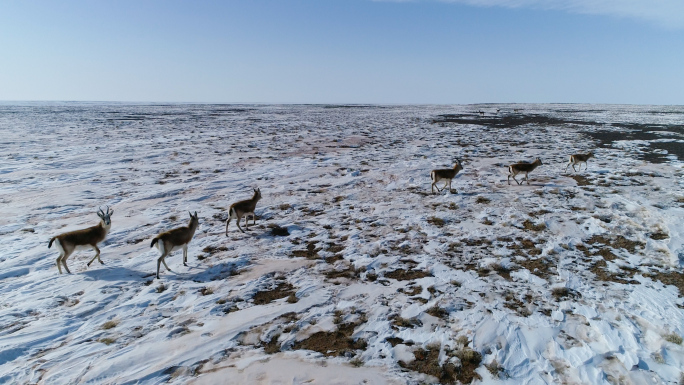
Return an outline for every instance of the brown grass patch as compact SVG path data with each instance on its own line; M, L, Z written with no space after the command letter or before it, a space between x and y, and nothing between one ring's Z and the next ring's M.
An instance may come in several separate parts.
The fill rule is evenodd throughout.
M625 249L631 253L635 253L638 246L641 250L645 247L644 243L637 241L633 241L628 239L621 235L616 236L612 237L608 237L600 235L595 235L585 241L585 243L590 244L603 244L611 247L615 249Z
M668 239L669 237L669 235L663 232L657 232L649 235L650 238L654 240L659 240Z
M202 251L208 254L212 255L219 252L228 251L228 248L224 246L216 246L208 245L210 246L206 246Z
M528 220L525 220L522 225L525 230L532 231L542 231L546 229L547 228L546 224L542 223L538 225L535 225L532 221Z
M108 330L113 328L117 326L119 322L115 320L111 320L106 322L101 326L101 329Z
M476 379L481 380L481 378L475 371L480 365L482 358L481 354L466 348L455 353L461 361L461 366L458 367L451 363L446 363L440 367L439 362L439 355L440 349L436 347L426 349L418 349L413 352L415 359L408 364L400 360L399 365L404 368L417 372L423 373L438 378L439 382L443 384L456 384L457 382L465 384L469 384Z
M396 337L387 337L385 340L390 343L392 347L395 347L396 345L404 343L404 341L402 338Z
M527 317L532 314L525 306L525 303L520 300L516 298L512 292L506 292L504 305L505 307L514 311L519 315L523 317Z
M656 272L644 275L650 278L659 281L665 285L672 285L676 287L679 291L679 295L680 297L684 296L684 273L676 271L672 271L668 272Z
M585 186L592 185L592 183L585 177L581 175L571 175L570 178L574 179L576 182L578 186Z
M423 289L420 285L416 285L414 286L410 286L405 289L399 289L407 295L410 296L414 296L419 294L422 293Z
M277 287L271 290L259 291L254 295L253 300L255 305L260 305L267 304L275 300L283 298L288 297L294 293L294 287L290 284L286 282L281 282Z
M278 343L278 339L280 335L281 334L277 334L272 337L267 343L263 344L264 348L264 352L268 354L274 354L280 351L281 347L280 343Z
M666 335L663 338L667 341L677 345L681 345L683 341L683 338L677 334L673 333Z
M507 248L515 251L514 255L524 256L522 257L531 256L536 256L541 254L542 250L536 247L536 243L530 239L526 239L519 237L515 239L520 243L517 243L507 246Z
M427 272L420 270L412 270L399 269L383 274L387 278L403 281L401 280L412 280L431 276L431 274Z
M352 353L356 350L362 350L367 347L367 343L361 339L354 340L351 337L358 324L354 323L339 324L337 330L332 332L319 332L315 333L308 338L294 343L293 349L297 350L302 349L316 351L328 357L343 356L347 353Z
M493 270L503 278L509 281L511 281L511 279L510 272L513 270L496 263L489 266Z
M213 294L214 293L212 288L208 287L204 287L199 290L199 293L204 296Z
M487 204L491 202L491 200L487 198L482 196L478 196L476 200L476 203L483 204Z
M438 227L442 227L445 226L446 222L446 221L440 218L433 216L434 217L429 217L427 220L427 222Z
M566 298L573 299L581 296L579 293L573 290L563 287L558 287L553 289L551 293L554 298L555 301L560 301L566 299Z
M318 253L321 249L322 248L316 248L316 243L314 242L309 242L307 245L307 249L305 250L293 250L292 252L292 256L295 257L304 257L308 259L315 259L319 258Z
M516 263L520 265L524 268L528 270L533 274L541 278L546 279L553 274L551 270L554 266L545 258L539 258L537 259L525 259L521 261L516 261Z
M105 337L98 340L98 342L104 343L106 345L110 345L116 342L116 339L112 338Z
M325 273L326 278L331 279L342 278L355 279L360 277L360 273L366 269L356 269L350 264L346 269L338 270L331 270Z
M439 318L446 320L447 320L449 316L449 312L445 309L437 306L434 306L425 311L427 312L426 313L434 317Z
M551 211L543 209L541 210L540 210L528 213L529 216L536 218L543 215L551 213Z
M637 271L636 269L632 270L623 269L624 273L612 273L606 270L607 264L605 260L597 260L590 268L591 272L596 275L596 279L603 281L610 282L615 282L625 284L638 284L639 282L631 279Z
M418 327L422 326L422 322L418 318L414 317L409 319L403 318L396 314L389 317L392 322L393 328L397 329L401 327L407 328L411 328Z

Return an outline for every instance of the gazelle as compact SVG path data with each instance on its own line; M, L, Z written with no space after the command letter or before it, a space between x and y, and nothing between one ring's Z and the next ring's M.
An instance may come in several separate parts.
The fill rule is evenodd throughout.
M588 167L587 162L588 159L594 157L593 153L589 152L591 153L585 154L576 154L570 155L569 161L566 167L565 172L567 172L567 169L571 164L573 169L576 173L578 170L574 168L576 164L579 164L579 171L581 171L581 163L585 163L585 172Z
M456 159L457 162L452 169L438 169L432 170L430 175L432 182L431 191L434 195L434 189L437 188L438 192L442 192L435 184L442 180L445 180L445 183L442 189L443 189L449 186L449 191L451 191L451 183L453 178L457 175L459 171L464 170L459 159Z
M183 262L184 266L187 266L187 250L189 242L191 241L198 226L198 216L196 211L193 216L193 214L189 212L190 216L190 221L188 225L170 230L159 234L153 239L150 247L156 246L161 253L161 255L157 261L157 272L156 276L159 280L159 275L160 265L163 263L167 270L172 271L165 262L166 256L177 249L183 249Z
M515 176L520 173L525 173L525 179L529 186L529 180L528 173L532 171L542 164L542 162L538 157L534 162L530 163L518 163L512 164L508 167L509 171L508 179L508 183L510 186L510 180L511 176L520 186L521 182L518 182Z
M232 204L229 209L229 217L226 223L226 236L228 236L228 226L230 222L233 218L237 218L237 225L240 231L244 233L245 232L240 226L240 221L243 216L245 216L245 225L248 231L248 218L247 216L251 214L253 220L253 224L257 223L256 222L256 216L254 212L257 203L261 198L262 196L259 188L254 189L254 193L252 198L247 200L243 200Z
M50 239L48 246L49 249L54 241L56 241L56 245L60 252L60 254L56 261L60 274L62 274L62 270L60 265L63 265L67 273L71 274L66 263L67 258L77 249L91 248L95 250L97 254L87 264L88 267L97 258L100 263L104 264L100 258L100 250L96 245L104 240L111 227L111 215L115 212L107 207L106 213L100 208L97 214L101 220L98 225L84 229L69 232L61 234Z

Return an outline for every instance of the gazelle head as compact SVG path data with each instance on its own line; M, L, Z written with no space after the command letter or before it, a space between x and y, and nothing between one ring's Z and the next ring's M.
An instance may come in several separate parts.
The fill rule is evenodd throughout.
M110 206L106 206L107 209L106 212L101 209L101 206L98 211L97 214L101 219L105 226L110 226L111 224L111 215L115 212L108 207Z
M190 217L190 221L191 225L193 224L197 224L199 222L198 217L198 215L196 211L195 211L194 215L190 212L188 212Z
M260 188L253 189L254 191L254 195L252 199L259 200L262 198L261 191L260 193Z

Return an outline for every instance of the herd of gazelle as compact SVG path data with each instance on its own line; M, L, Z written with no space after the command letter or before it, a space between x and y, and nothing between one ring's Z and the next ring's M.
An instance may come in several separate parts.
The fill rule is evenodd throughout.
M87 267L96 259L103 264L97 244L104 240L111 227L111 215L115 212L108 207L105 212L100 208L97 213L100 218L100 223L94 226L61 234L50 239L48 246L50 249L54 241L60 253L56 261L59 272L62 273L62 265L69 274L70 272L65 261L73 252L80 249L93 248L97 254L87 263ZM150 247L156 246L161 254L157 261L157 271L156 276L159 280L159 271L162 263L168 271L172 271L164 260L172 251L183 249L183 264L187 267L187 248L194 235L199 223L198 215L196 211L194 214L190 213L190 221L187 226L178 227L158 234L152 241ZM255 207L262 196L259 188L254 191L252 198L234 203L229 207L229 216L226 222L226 236L228 236L228 226L231 220L235 217L239 231L245 232L240 225L241 218L245 217L245 226L248 230L248 219L250 215L256 225ZM435 187L439 193L448 186L450 191L453 178L463 169L461 162L458 158L453 168L432 170L430 174L432 182L430 192L434 193ZM528 174L543 163L538 157L533 163L515 163L508 166L509 173L508 178L509 186L511 176L519 185L522 184L514 176L525 173L525 180L529 184ZM571 166L576 172L575 165L583 163L587 166L587 159L594 157L593 153L571 155L565 170ZM441 190L436 184L444 180L444 185Z

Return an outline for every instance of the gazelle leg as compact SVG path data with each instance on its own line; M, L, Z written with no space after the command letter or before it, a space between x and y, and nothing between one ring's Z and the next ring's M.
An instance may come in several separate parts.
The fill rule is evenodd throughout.
M183 248L183 262L184 266L187 266L187 243Z
M527 172L526 173L525 179L528 185L529 185L529 176Z
M245 231L241 228L240 223L241 217L238 216L237 219L237 225L240 231L244 233Z
M66 262L67 258L70 256L70 252L68 255L65 251L65 255L62 258L61 260L62 264L67 272L67 273L71 274L70 270L69 270L67 265Z
M228 225L230 224L230 220L233 219L233 214L231 214L226 221L226 238L228 235Z
M64 254L62 253L61 252L56 261L57 266L60 274L62 274L61 264L61 260Z
M164 255L164 258L162 258L162 262L163 264L167 270L168 271L172 271L168 266L165 261L166 256L169 256L168 255L168 253L165 257Z
M165 251L158 259L157 262L157 279L159 279L159 275L160 267L161 263L165 263L164 264L169 271L170 271L164 260L167 254Z
M103 264L101 260L99 260L100 255L100 251L97 245L92 245L93 249L96 251L96 255L87 263L88 268L92 262L97 258L100 262L101 263Z

